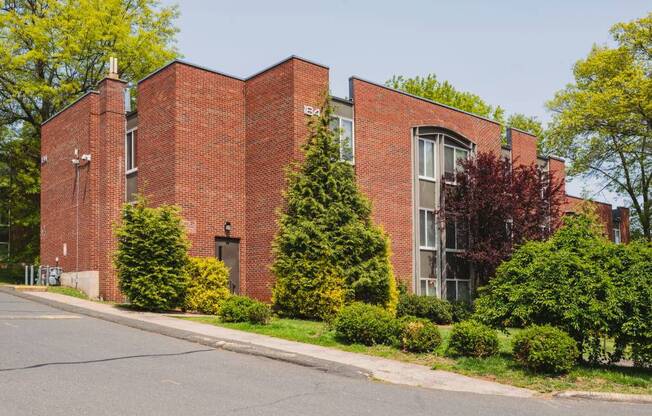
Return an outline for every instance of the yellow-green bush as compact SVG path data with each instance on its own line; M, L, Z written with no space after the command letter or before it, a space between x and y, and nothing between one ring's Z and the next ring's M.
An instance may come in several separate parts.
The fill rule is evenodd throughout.
M209 314L218 314L221 303L229 297L230 293L228 287L228 269L223 262L212 257L192 257L184 270L188 280L188 284L184 304L184 309Z

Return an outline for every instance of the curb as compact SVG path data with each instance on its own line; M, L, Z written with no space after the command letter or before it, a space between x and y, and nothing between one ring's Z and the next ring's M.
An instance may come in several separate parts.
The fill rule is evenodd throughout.
M553 395L553 397L566 399L570 398L583 399L617 402L622 402L644 404L652 404L652 395L624 394L616 393L581 391L565 391Z
M0 292L42 304L68 312L79 314L126 326L137 329L195 343L217 349L221 349L232 352L267 358L310 368L327 373L340 375L351 378L370 379L371 375L367 370L353 366L283 351L235 341L201 335L192 332L172 328L162 325L146 322L137 319L129 318L91 310L48 299L31 295L7 286L0 286Z

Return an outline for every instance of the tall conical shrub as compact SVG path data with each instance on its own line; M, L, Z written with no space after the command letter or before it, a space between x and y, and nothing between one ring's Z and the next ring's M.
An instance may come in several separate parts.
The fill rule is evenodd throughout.
M350 163L340 160L339 132L333 130L329 127L332 111L327 99L320 114L311 120L309 126L309 136L303 148L305 157L303 162L292 165L288 172L288 186L285 196L286 204L280 215L279 230L273 245L275 259L271 268L276 277L273 298L276 309L282 314L295 317L328 319L346 303L356 300L382 306L394 312L398 296L390 260L389 241L383 231L371 221L371 205L357 188L354 169Z

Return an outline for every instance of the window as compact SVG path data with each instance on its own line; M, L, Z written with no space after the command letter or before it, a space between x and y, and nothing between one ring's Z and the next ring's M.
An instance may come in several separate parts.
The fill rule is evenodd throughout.
M136 157L137 153L137 130L131 130L126 133L125 151L125 155L126 163L125 161L126 171L127 174L137 170L137 161Z
M446 224L446 250L464 250L467 248L466 239L466 235L464 227L461 225L459 221L448 221Z
M126 183L126 202L132 202L136 200L137 190L137 175L138 171L137 158L137 130L133 129L126 133L125 144L125 155Z
M621 233L619 228L615 228L613 229L614 237L614 243L619 244L621 244Z
M434 217L434 210L421 208L419 211L420 244L420 248L432 250L436 249L436 231Z
M424 179L435 180L435 148L436 150L435 142L431 140L420 138L418 146L419 146L418 153L419 151L419 177Z
M353 120L341 117L333 117L330 123L331 129L334 131L339 132L340 152L340 159L354 164L354 141Z
M436 279L422 279L424 278L420 279L420 288L419 294L423 296L437 296L437 294Z
M469 300L471 288L470 282L471 272L470 265L468 261L460 257L455 252L447 252L445 256L446 262L446 299L451 300Z
M469 152L468 150L452 146L446 145L444 147L444 176L445 180L451 182L455 183L456 179L456 171L459 167L458 168L458 164L460 160L468 158Z

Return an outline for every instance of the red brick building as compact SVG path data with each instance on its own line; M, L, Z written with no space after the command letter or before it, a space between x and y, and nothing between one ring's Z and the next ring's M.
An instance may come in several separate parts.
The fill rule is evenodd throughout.
M124 102L127 85L113 74L100 83L97 91L88 92L42 125L41 263L58 264L64 268L64 281L79 286L93 296L111 300L121 299L111 258L116 243L111 230L119 218L121 205L139 193L147 196L151 204L175 204L181 206L194 256L218 256L230 266L233 291L268 300L273 279L269 271L271 242L276 231L276 209L282 205L285 166L300 157L300 147L307 135L307 120L313 115L328 88L329 68L294 56L245 79L175 60L137 83L137 111L129 111ZM395 274L417 293L455 298L467 297L470 289L469 270L458 266L453 273L447 256L460 248L454 238L445 238L455 230L434 228L434 210L439 200L439 182L452 174L457 159L481 150L502 154L521 163L538 163L542 169L554 171L559 179L565 177L563 160L537 157L536 138L517 129L508 130L509 147L501 147L501 126L493 121L354 77L350 79L350 99L332 98L343 145L342 157L354 164L359 186L373 203L373 215L391 237ZM608 235L626 243L628 236L628 210L598 204ZM578 199L568 196L567 211L573 211Z

